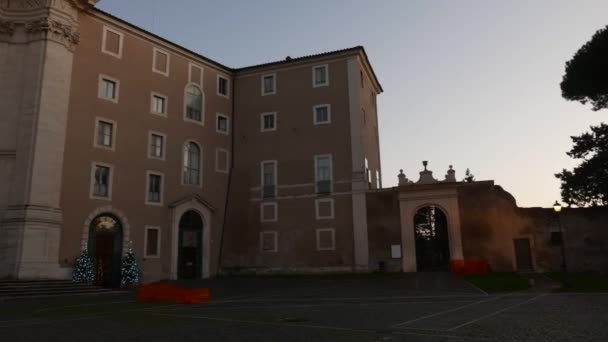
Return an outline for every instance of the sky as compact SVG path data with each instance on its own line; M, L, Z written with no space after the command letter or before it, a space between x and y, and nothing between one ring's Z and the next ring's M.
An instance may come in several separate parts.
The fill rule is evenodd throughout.
M403 169L409 179L418 180L423 160L427 160L435 178L443 179L449 165L453 165L460 180L469 167L477 180L493 180L516 197L518 205L525 207L548 207L559 198L559 182L553 174L578 164L565 154L572 146L570 136L582 134L591 126L608 120L608 111L592 112L589 106L563 100L559 86L564 72L565 62L599 29L608 25L608 0L537 0L523 1L445 0L299 0L235 0L217 1L195 0L162 1L158 0L101 0L97 6L101 9L230 67L240 67L362 45L385 91L378 98L378 107L383 183L385 187L396 185L399 170Z

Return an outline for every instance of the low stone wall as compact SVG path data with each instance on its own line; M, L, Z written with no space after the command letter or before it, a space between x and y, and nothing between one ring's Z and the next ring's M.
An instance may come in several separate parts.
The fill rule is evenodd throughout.
M514 197L492 181L475 182L458 184L458 198L464 260L487 260L494 272L511 272L517 270L514 239L528 239L530 243L531 255L533 269L538 272L561 271L561 246L551 240L552 233L559 231L558 216L564 230L564 240L569 271L577 271L608 272L608 207L588 208L564 208L559 216L550 208L519 208ZM370 261L370 270L375 271L382 269L389 272L402 272L401 259L391 257L391 245L401 245L401 222L399 206L399 191L407 191L402 188L394 188L377 191L370 191L367 195L367 208Z

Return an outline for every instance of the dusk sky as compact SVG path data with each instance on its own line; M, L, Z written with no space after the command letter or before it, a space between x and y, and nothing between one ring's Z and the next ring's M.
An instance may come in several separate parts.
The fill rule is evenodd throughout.
M570 136L579 134L608 118L608 111L592 112L590 107L562 100L559 85L564 72L564 64L599 29L608 24L608 0L487 1L325 0L267 0L217 1L101 0L97 7L230 67L239 67L345 48L363 44L385 92L378 98L380 141L384 187L396 185L398 172L401 167L410 179L417 180L422 160L428 160L436 178L443 179L449 164L453 164L460 180L469 167L478 180L493 180L515 196L520 206L549 206L559 197L559 182L553 174L577 164L564 154L571 148Z

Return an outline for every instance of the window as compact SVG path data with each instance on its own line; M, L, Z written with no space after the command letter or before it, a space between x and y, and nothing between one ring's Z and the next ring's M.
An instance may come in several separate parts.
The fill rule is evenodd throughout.
M156 48L154 48L153 51L153 69L152 67L153 72L166 76L169 76L170 66L170 55L166 52Z
M144 258L160 258L160 227L146 227L145 230L145 240L144 238L145 248L144 246L145 253Z
M230 162L229 157L229 151L225 149L221 148L216 148L216 162L215 171L217 172L224 173L228 173L229 171L229 166Z
M380 174L378 170L376 170L376 187L377 189L381 189L381 187Z
M313 87L329 86L328 69L328 65L323 65L321 66L317 66L313 67Z
M260 221L263 222L277 222L278 220L278 206L276 202L268 202L266 203L261 203L260 208Z
M201 158L200 149L197 144L192 142L187 142L184 148L183 178L183 184L188 185L200 185L201 179L201 172L200 174L201 166Z
M276 112L272 112L270 113L262 113L261 116L261 132L274 131L276 130Z
M103 30L102 45L102 52L117 58L122 58L123 40L123 34L116 30L104 26Z
M100 75L99 80L99 90L98 97L102 99L108 100L116 103L118 102L119 92L119 83L117 80L105 75Z
M197 86L193 85L189 85L186 89L185 102L186 109L185 110L185 119L191 121L202 122L203 108L203 96L201 90Z
M229 80L226 78L222 76L218 75L217 78L217 92L218 96L229 97Z
M335 230L330 228L323 229L317 229L316 232L317 251L330 251L335 250Z
M313 107L313 116L314 124L316 125L323 124L327 124L331 123L331 106L327 104L323 105L318 105Z
M315 215L317 220L326 219L334 219L334 199L324 198L322 199L315 199Z
M190 63L189 64L189 82L195 84L202 86L203 74L203 69L201 66Z
M217 113L216 116L216 131L219 133L225 134L229 134L229 118L223 114Z
M276 94L276 74L268 74L270 75L266 75L262 76L262 95L271 95Z
M316 190L317 193L330 193L332 190L332 160L331 155L320 155L315 157L315 168Z
M147 171L147 177L146 204L153 205L162 205L163 180L163 177L161 173L151 172Z
M114 150L115 146L115 122L111 120L98 118L96 121L96 133L95 142L94 146L96 147Z
M149 147L148 154L149 158L156 159L165 160L165 135L160 133L154 132L149 132Z
M93 163L92 168L92 180L91 197L97 199L111 199L111 187L112 171L112 167L109 165L98 163Z
M152 93L151 98L151 113L155 114L159 114L163 116L166 116L167 112L167 97L163 95L156 93Z
M277 252L278 250L278 233L275 231L264 231L260 232L260 248L261 252Z
M261 164L261 172L262 198L271 198L276 197L276 191L277 169L277 161L263 161Z

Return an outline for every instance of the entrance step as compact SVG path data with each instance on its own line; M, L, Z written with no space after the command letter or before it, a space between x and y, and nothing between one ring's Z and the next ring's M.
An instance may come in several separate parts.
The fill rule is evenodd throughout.
M530 286L527 292L543 292L552 291L559 288L560 284L540 273L530 272L519 272L522 277L528 279Z
M23 281L10 280L6 281L0 281L0 302L5 301L21 299L30 299L49 298L65 296L84 295L111 294L124 293L128 291L120 291L96 286L73 282L68 280L55 280Z

